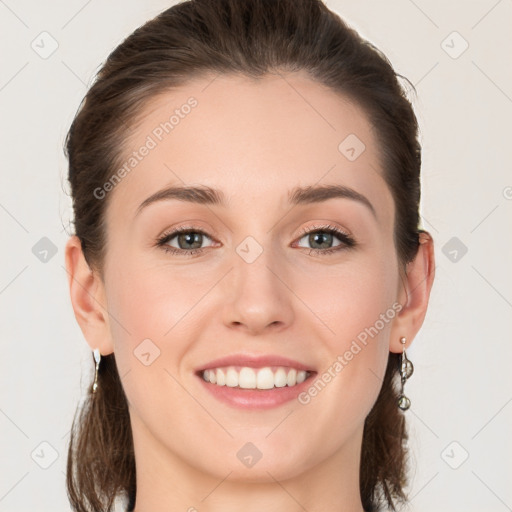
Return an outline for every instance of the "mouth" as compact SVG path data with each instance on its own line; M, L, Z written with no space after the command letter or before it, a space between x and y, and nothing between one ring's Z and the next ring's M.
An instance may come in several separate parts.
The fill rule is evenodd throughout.
M273 366L257 368L231 365L233 366L210 368L194 372L200 385L205 392L219 402L232 408L242 410L264 410L278 407L297 399L312 383L317 372L308 370L301 370L293 367Z

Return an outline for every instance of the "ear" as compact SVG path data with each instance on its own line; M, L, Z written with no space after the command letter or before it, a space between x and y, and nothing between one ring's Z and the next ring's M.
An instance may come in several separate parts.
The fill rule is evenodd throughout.
M419 237L420 244L416 256L406 267L406 275L402 278L397 301L403 306L395 319L391 329L390 352L401 353L403 349L399 339L404 336L407 340L405 347L409 346L422 325L425 317L435 273L435 263L433 239L427 231L421 231Z
M113 352L114 348L108 322L109 318L106 304L104 283L97 272L90 269L83 253L80 240L77 236L72 236L67 242L65 250L65 262L72 305L76 319L91 350L98 348L103 356Z

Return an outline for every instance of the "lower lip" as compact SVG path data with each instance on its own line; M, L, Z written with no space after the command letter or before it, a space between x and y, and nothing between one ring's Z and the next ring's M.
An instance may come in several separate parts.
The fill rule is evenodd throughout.
M268 409L276 407L292 400L296 399L298 395L311 385L311 383L317 372L311 372L311 374L306 380L299 384L292 386L276 387L267 390L249 389L238 388L238 387L221 386L207 382L200 376L196 375L204 387L208 391L217 399L233 407L244 409Z

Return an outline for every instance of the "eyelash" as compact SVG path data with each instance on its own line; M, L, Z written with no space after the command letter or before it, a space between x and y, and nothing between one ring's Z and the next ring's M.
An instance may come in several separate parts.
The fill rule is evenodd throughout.
M298 240L309 234L317 232L324 232L330 234L336 235L338 239L343 243L328 249L319 249L313 248L309 249L309 255L314 254L329 255L339 251L348 249L354 247L356 244L355 240L349 235L335 226L329 225L323 226L313 226L302 230ZM165 233L156 240L156 245L162 248L166 253L170 253L174 255L189 256L191 257L204 251L205 248L189 249L191 250L173 248L166 244L178 235L184 233L199 233L213 240L207 233L200 229L192 226L182 226L168 233Z

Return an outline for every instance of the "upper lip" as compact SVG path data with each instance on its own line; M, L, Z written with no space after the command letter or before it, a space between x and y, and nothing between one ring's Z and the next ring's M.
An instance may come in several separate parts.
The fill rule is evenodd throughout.
M276 366L291 367L300 370L314 372L315 370L308 366L295 360L282 356L269 354L265 355L232 354L228 356L222 357L211 361L194 370L198 372L208 369L232 366L240 366L256 368L260 368L268 366Z

